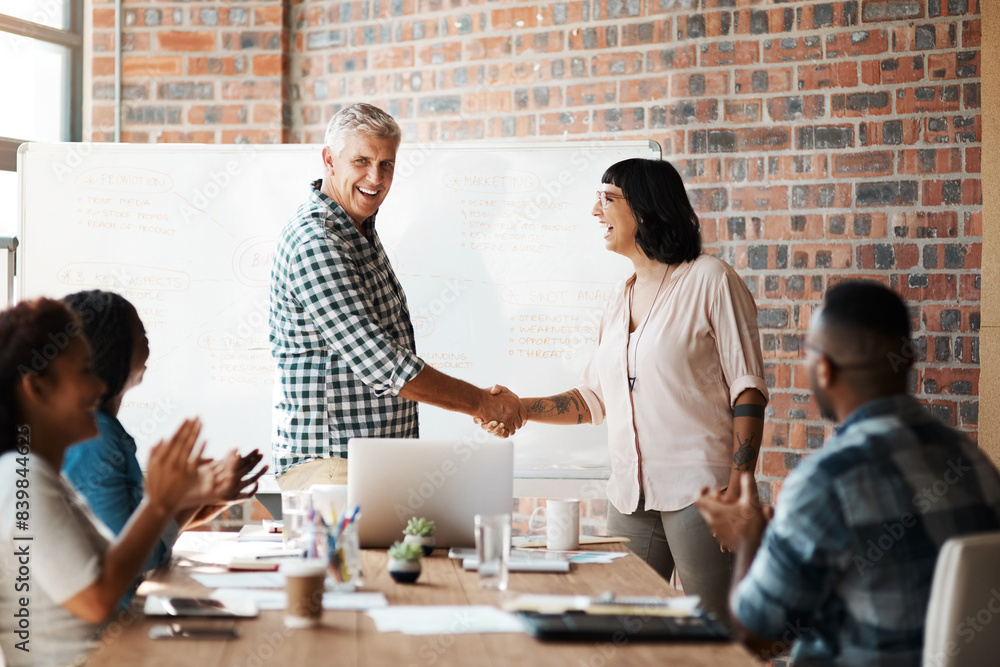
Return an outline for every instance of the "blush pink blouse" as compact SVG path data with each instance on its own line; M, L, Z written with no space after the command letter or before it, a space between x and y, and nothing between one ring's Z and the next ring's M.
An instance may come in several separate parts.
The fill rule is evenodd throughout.
M582 375L579 390L590 409L595 426L607 418L611 468L607 497L622 514L636 511L641 490L645 497L645 510L676 511L692 504L703 486L715 488L727 486L733 464L733 405L742 392L753 387L767 397L754 299L738 274L726 262L705 254L696 259L680 265L659 292L647 316L629 337L629 292L635 283L635 275L619 286L606 307L600 328L598 349ZM629 392L629 374L635 377L633 390Z

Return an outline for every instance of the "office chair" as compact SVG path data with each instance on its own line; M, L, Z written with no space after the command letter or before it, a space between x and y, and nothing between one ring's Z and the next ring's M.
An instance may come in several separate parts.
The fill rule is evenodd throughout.
M935 570L925 623L923 659L923 667L976 667L999 664L1000 658L1000 531L949 539L941 549Z

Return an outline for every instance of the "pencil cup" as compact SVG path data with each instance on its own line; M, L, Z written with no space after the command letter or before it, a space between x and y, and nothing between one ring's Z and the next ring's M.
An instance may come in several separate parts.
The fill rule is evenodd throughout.
M284 622L286 627L296 629L309 628L318 625L322 612L322 602L326 573L326 562L321 559L304 559L283 564L281 570L285 574L286 580L287 607Z
M479 585L483 588L503 591L507 589L509 575L508 570L508 563L511 545L511 514L497 514L495 515L475 515L475 526L476 547L478 560Z
M537 517L544 516L546 532L546 547L551 550L567 551L579 549L579 529L580 501L576 499L547 499L545 507L536 508L529 521L529 528L535 528Z

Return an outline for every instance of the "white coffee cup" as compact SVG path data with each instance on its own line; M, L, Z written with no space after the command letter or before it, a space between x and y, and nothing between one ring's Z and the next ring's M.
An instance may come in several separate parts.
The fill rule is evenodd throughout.
M546 547L551 550L574 550L579 548L579 533L580 503L579 499L547 499L545 507L536 508L529 521L529 527L535 527L537 516L544 515L546 532Z

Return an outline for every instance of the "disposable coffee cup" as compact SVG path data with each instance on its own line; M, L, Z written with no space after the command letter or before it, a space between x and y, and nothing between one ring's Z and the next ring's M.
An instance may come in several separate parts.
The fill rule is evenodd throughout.
M327 566L326 559L305 559L286 563L280 568L286 579L285 589L287 596L287 604L284 622L286 627L297 629L314 627L318 625L322 614L322 602Z

